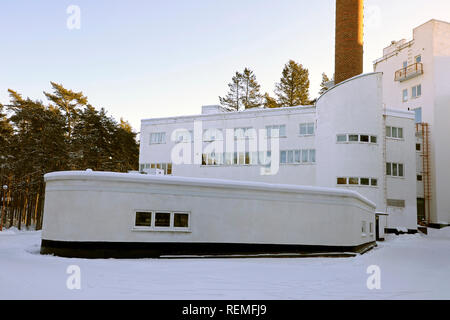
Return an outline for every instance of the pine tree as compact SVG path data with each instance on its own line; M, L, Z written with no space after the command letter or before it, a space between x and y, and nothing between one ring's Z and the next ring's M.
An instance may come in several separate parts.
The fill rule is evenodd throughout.
M53 93L44 92L45 96L59 108L60 108L66 117L67 131L69 139L70 139L74 124L81 107L87 105L87 99L82 92L75 92L71 90L65 88L60 84L54 83L56 82L51 82Z
M281 78L279 83L277 83L275 92L277 96L277 103L282 107L289 107L301 105L307 105L310 103L309 98L309 88L310 84L309 77L309 71L299 64L292 60L290 60L284 67Z
M228 84L229 91L225 97L219 97L220 103L222 105L231 111L237 111L241 110L242 102L242 97L244 94L243 80L243 76L240 72L236 72L235 76L232 77L232 82Z
M328 77L325 73L322 73L322 81L320 85L321 89L320 88L319 95L320 95L324 94L329 88L327 87L327 83L330 81Z
M276 108L280 107L277 102L275 98L273 98L266 92L264 95L264 99L263 97L264 103L263 101L264 108Z
M251 69L245 68L242 74L241 73L242 79L243 94L241 97L241 101L244 108L247 109L256 108L261 106L263 102L262 97L260 93L260 86L256 80L256 77Z

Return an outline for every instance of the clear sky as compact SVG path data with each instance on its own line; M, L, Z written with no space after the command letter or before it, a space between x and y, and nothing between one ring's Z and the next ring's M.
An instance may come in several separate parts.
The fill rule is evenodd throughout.
M172 0L168 1L138 0L0 0L0 103L9 103L7 89L11 88L30 98L44 100L43 90L50 91L50 81L61 83L68 88L85 93L91 104L98 108L103 107L118 120L122 115L138 132L140 128L140 119L178 115L199 114L201 105L218 104L218 96L227 93L227 85L235 71L248 67L254 71L263 91L273 95L274 84L279 80L283 66L291 58L310 69L311 98L317 97L322 71L332 77L334 68L334 42L335 0ZM450 22L450 0L365 0L365 44L364 73L373 71L372 61L380 57L383 49L392 40L411 39L413 28L433 18ZM80 7L80 29L67 29L67 19L72 15L66 11L71 4Z

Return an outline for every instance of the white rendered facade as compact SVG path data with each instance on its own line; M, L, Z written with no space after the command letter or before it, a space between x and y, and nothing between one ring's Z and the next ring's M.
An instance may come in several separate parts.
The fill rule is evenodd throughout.
M203 115L141 120L140 171L155 167L163 168L167 173L175 176L213 178L347 189L355 191L374 202L378 213L388 214L387 219L382 221L380 235L385 228L417 229L416 212L416 164L414 112L385 109L382 100L382 73L373 73L352 78L332 88L319 98L315 106L305 106L275 109L260 109L237 112L225 112L217 108L207 107ZM269 142L272 162L271 166L276 169L274 164L279 156L279 168L270 174L258 160L252 147L264 141L263 136L250 136L241 140L241 132L238 128L252 128L257 133L273 132L269 128L276 128L280 131L279 148ZM191 133L195 141L178 142L176 133L181 129ZM190 151L189 164L179 164L181 149ZM396 127L397 138L386 138L386 126ZM396 175L386 176L386 163L391 163L391 173L395 170ZM224 135L213 133L207 129L220 129ZM217 143L214 151L212 143Z
M383 50L383 57L374 62L374 71L383 73L383 103L390 107L403 110L411 110L416 112L416 122L428 124L429 130L428 139L423 139L421 135L423 125L418 125L419 130L417 140L418 147L417 158L417 199L426 202L427 219L432 223L450 224L450 197L448 196L450 187L450 146L450 82L447 78L450 73L450 23L435 20L431 20L413 30L413 40L407 42L407 40L393 41L391 45ZM429 165L429 169L424 168L424 156ZM430 151L419 150L428 144ZM429 190L424 192L424 186L429 185Z

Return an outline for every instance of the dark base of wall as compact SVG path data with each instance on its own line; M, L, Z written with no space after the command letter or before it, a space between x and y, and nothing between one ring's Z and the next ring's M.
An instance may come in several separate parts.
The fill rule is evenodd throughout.
M327 246L293 245L254 244L218 243L140 243L106 242L68 242L62 241L42 240L40 254L50 254L63 257L78 258L158 258L162 256L192 256L231 257L240 257L264 254L265 256L270 255L274 257L299 257L303 256L308 257L318 256L341 257L354 256L356 252L362 254L376 246L376 242L371 242L356 246Z
M418 233L418 230L414 229L408 229L408 231L407 232L396 230L398 229L392 228L385 228L385 234L394 234L398 235L405 234L414 234Z
M450 225L448 224L431 223L430 223L426 226L434 229L441 229L447 227L449 227Z

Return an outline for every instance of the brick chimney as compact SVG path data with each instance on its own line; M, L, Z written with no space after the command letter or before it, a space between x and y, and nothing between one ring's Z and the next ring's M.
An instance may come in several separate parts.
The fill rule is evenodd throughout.
M363 0L336 0L336 25L335 48L335 85L345 80L360 74L363 72Z

